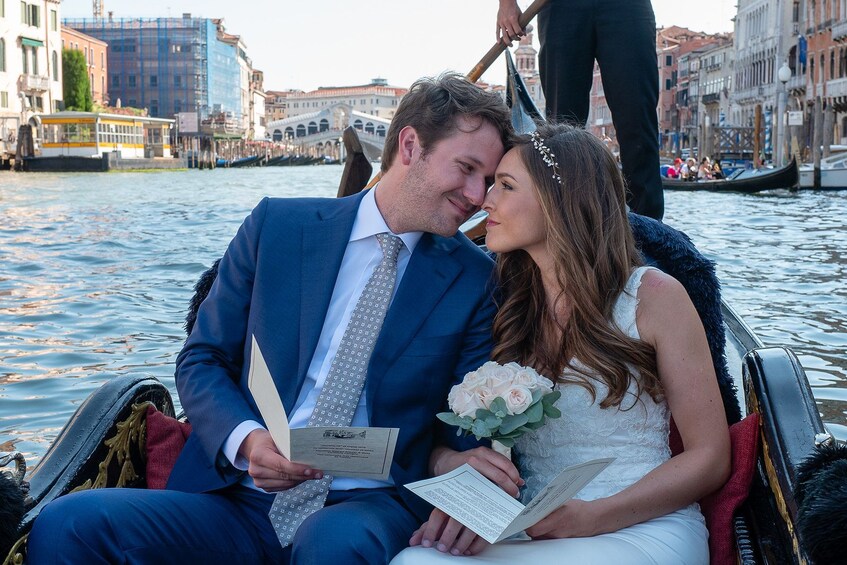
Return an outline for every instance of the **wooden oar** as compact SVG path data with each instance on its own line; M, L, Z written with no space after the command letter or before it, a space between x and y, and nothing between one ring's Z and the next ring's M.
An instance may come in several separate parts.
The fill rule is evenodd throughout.
M489 50L471 71L467 75L468 80L475 83L506 48L506 44L500 41L495 44ZM549 0L535 0L522 14L519 19L519 25L523 31L531 21Z
M488 51L466 76L473 83L477 82L482 75L506 48L506 44L501 41L497 41ZM519 23L522 29L525 29L530 22L547 2L549 0L535 0L522 14L519 19ZM371 181L364 186L347 185L343 184L347 176L342 178L342 185L340 185L338 193L340 197L342 195L354 194L363 189L371 188L381 179L381 174L377 173ZM355 143L350 142L353 147L357 144L361 147L357 138ZM345 147L347 147L347 137L345 136ZM348 148L348 155L351 154Z

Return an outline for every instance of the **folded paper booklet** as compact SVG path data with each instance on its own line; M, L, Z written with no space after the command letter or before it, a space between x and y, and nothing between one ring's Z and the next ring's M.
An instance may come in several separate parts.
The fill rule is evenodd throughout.
M367 478L385 481L389 476L399 428L351 427L313 427L290 429L287 415L265 361L255 338L253 336L248 386L279 452L290 460L307 464L334 476Z
M528 528L540 521L573 497L615 459L605 457L566 468L525 506L508 494L469 465L465 464L450 473L405 485L410 490L467 527L490 543L496 543Z

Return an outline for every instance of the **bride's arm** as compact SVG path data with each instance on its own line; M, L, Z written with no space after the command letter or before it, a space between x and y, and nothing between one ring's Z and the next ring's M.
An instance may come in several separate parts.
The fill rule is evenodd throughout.
M667 401L684 444L684 451L655 469L630 487L610 497L589 502L571 501L528 530L529 536L542 538L587 536L610 532L672 512L686 506L719 488L727 480L730 470L730 440L724 411L703 326L685 290L678 281L660 272L650 270L644 274L638 294L639 301L637 323L641 338L656 348L658 371Z

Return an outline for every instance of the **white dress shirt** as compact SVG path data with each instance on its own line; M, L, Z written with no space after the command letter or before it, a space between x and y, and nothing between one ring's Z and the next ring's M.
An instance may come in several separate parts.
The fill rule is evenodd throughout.
M360 204L340 268L319 339L298 398L289 417L289 425L292 429L306 427L324 383L336 352L355 306L371 275L382 259L382 251L375 236L380 233L391 232L377 207L375 197L376 187L365 194ZM245 421L235 428L224 444L223 453L236 468L246 471L248 464L247 459L237 454L240 445L249 433L262 426L257 421ZM412 252L422 236L422 232L410 232L398 235L403 242L398 255L397 280L394 290L395 295L409 262ZM332 490L347 490L357 488L377 488L393 485L393 480L382 481L348 478L335 478L331 486ZM350 426L364 427L369 425L369 416L364 389ZM241 483L255 489L251 476L246 474Z

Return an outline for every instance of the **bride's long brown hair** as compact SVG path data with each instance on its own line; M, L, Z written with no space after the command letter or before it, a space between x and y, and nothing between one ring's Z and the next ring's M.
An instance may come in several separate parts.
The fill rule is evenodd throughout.
M498 254L497 273L501 290L500 306L493 327L495 345L492 357L499 362L518 361L564 382L575 382L597 395L591 380L598 378L608 386L609 392L600 404L603 408L620 405L630 384L630 366L639 370L638 393L646 392L657 401L663 394L658 376L654 348L648 343L628 337L613 322L613 308L633 269L643 263L634 242L625 207L625 185L615 159L599 140L585 130L567 125L541 124L537 132L554 157L560 181L552 177L554 173L528 135L515 146L535 185L546 225L547 249L554 261L556 278L561 291L553 306L565 305L570 312L564 325L559 323L548 305L539 269L527 253L521 250ZM563 376L564 369L572 369L575 373Z

